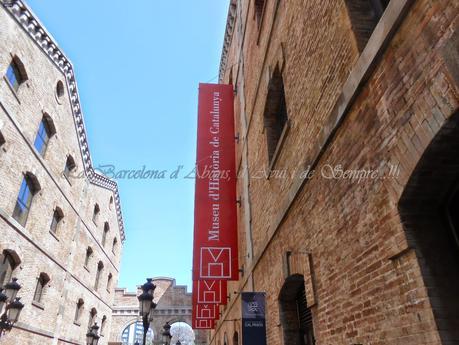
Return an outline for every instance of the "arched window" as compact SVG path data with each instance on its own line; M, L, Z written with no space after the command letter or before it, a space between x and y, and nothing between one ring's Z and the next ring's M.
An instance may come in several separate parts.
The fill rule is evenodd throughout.
M97 312L96 308L92 308L90 312L88 325L88 329L90 329L94 324L96 320Z
M113 254L117 255L116 254L118 241L116 237L113 239L112 250Z
M100 330L100 334L103 335L104 335L107 321L107 318L105 314L102 318L101 323Z
M114 201L113 196L110 196L109 205L109 209L111 210L113 209L113 205Z
M39 277L37 278L37 282L35 291L33 299L33 301L37 303L41 303L42 302L42 298L45 290L46 285L48 284L50 280L49 276L45 273L40 273Z
M76 169L76 164L74 158L70 155L68 155L66 161L64 169L63 174L69 182L70 176L72 172Z
M95 224L97 225L98 218L100 213L100 208L98 204L96 203L94 206L93 214L93 218L92 219L94 223Z
M79 324L79 320L80 321L84 306L84 302L81 298L77 301L75 313L74 322Z
M372 33L383 14L390 0L345 0L346 5L351 24L356 40L359 51L362 52L366 45Z
M448 213L450 226L453 238L458 249L459 247L459 186L458 186L455 191L448 204L447 211Z
M20 263L19 259L14 257L10 251L6 250L0 255L0 287L2 287L6 284L11 281L12 277L12 275L15 269Z
M108 233L109 233L110 228L108 222L105 222L104 226L104 230L102 236L102 241L101 243L103 247L105 246Z
M123 331L121 337L122 344L142 344L143 338L143 326L142 321L135 321L126 326ZM146 342L147 344L151 344L154 338L154 334L152 328L149 328L147 333Z
M227 335L225 331L224 336L224 342L223 340L224 344L225 345L229 345L228 342Z
M179 341L183 344L194 344L195 339L195 335L193 330L190 325L184 322L176 322L172 324L171 323L170 333L172 336L170 343L171 344L175 344Z
M276 67L268 87L268 95L266 101L264 113L264 125L266 133L269 167L272 168L281 149L288 127L288 119L284 87L283 78L278 66Z
M106 288L109 293L111 289L112 281L113 277L111 273L109 273L107 280L107 284Z
M292 275L287 278L282 288L279 296L280 318L284 335L284 343L294 345L311 345L315 344L314 332L313 327L311 310L308 308L306 299L304 279L302 275Z
M4 145L6 142L5 138L4 137L4 136L0 130L0 147Z
M86 251L85 262L84 264L86 268L89 268L90 259L91 259L93 253L93 249L90 247L88 247Z
M62 209L58 207L56 207L53 213L53 216L50 227L50 231L55 234L56 234L60 223L62 220L64 216Z
M103 271L104 266L102 262L100 260L97 267L96 279L95 280L95 284L94 286L95 290L98 290L100 281L100 278Z
M34 174L26 173L21 184L17 200L13 214L13 218L17 220L23 227L27 220L28 216L32 203L33 196L38 192L41 188Z
M260 27L263 14L265 5L265 0L255 0L254 4L255 8L255 19L257 23L258 27Z
M56 85L56 91L55 89L56 98L59 104L60 103L61 103L63 97L65 92L63 81L59 80Z
M239 345L239 336L237 331L235 331L233 337L233 345Z
M7 79L9 84L14 91L17 92L21 84L25 82L28 78L27 79L27 74L25 70L25 68L21 60L16 56L14 56L10 64L7 69L6 75L6 79Z
M49 115L45 114L42 119L39 125L34 143L35 149L39 152L42 157L44 156L50 139L56 132L52 119Z

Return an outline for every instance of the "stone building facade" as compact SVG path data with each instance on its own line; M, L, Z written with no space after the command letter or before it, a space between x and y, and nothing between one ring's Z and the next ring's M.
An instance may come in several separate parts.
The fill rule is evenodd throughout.
M163 344L161 336L163 331L163 327L167 321L171 325L176 322L183 322L191 326L192 300L192 295L187 291L187 287L176 285L175 279L164 277L153 278L153 282L156 286L154 294L154 302L157 303L154 314L153 329L153 344ZM139 303L137 297L141 292L140 288L135 292L129 292L125 289L117 288L115 291L115 298L113 306L113 311L112 324L110 338L110 345L133 345L123 343L122 338L123 332L131 325L140 321L139 314ZM195 331L195 345L203 345L207 344L207 331Z
M240 198L238 220L240 280L229 284L230 300L210 337L212 345L241 344L241 291L266 291L267 345L420 344L459 344L459 271L459 205L458 201L459 161L459 1L444 0L231 0L220 70L220 82L234 84L237 143L238 194Z
M101 345L107 344L112 315L112 308L118 276L124 232L117 184L93 170L75 77L72 65L53 39L29 8L21 1L1 1L0 6L0 264L0 286L16 277L22 286L18 295L25 306L18 322L12 330L1 338L1 343L6 345L47 344L85 344L89 325L97 322L101 329Z

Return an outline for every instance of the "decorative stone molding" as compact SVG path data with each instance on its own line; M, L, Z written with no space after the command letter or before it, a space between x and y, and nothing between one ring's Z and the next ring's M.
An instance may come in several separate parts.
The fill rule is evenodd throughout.
M234 32L236 15L237 0L231 0L229 8L227 21L221 58L220 64L219 75L219 82L223 82L222 81L224 77L224 73L226 72L227 66L228 54Z
M109 190L113 192L115 196L115 205L122 242L125 240L125 234L117 182L95 171L92 164L84 121L73 66L70 61L60 49L55 41L28 6L22 0L10 0L1 2L2 5L28 34L65 76L66 83L70 99L74 121L79 141L79 145L83 161L84 172L89 181L93 184Z

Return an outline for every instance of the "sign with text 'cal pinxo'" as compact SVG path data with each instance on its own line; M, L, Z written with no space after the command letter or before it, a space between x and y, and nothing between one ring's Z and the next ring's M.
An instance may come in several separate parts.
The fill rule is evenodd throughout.
M233 105L233 85L213 84L200 84L199 89L198 122L195 196L195 213L193 263L193 280L238 280L237 226L235 156L234 110Z
M265 293L257 292L241 292L242 308L242 344L259 345L267 345L266 336L265 306Z

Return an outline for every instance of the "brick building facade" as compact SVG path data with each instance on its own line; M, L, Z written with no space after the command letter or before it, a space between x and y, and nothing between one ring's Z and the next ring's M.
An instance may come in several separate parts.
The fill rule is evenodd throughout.
M241 291L266 291L267 345L420 344L459 344L459 272L459 205L458 201L459 153L459 1L444 0L231 0L220 70L220 82L234 84L237 148L238 193L241 201L238 215L240 280L229 284L230 300L211 335L211 345L241 344Z
M89 324L97 322L101 328L101 345L107 345L112 315L112 308L118 276L124 231L117 186L115 182L95 172L92 166L73 67L56 43L32 12L22 1L1 1L0 6L0 264L0 286L17 277L22 287L18 294L25 306L18 322L12 330L1 338L1 344L85 344Z
M154 301L157 305L154 312L153 333L153 344L162 344L162 337L163 327L167 321L171 325L176 322L184 322L191 326L191 315L192 295L187 290L187 286L177 286L173 278L160 277L162 278L154 278L153 282L156 286L154 294ZM115 298L113 306L113 318L110 337L110 345L133 345L122 341L123 332L132 324L140 321L139 316L139 303L137 297L141 292L140 288L137 292L130 293L125 289L117 288L115 291ZM195 331L195 345L207 345L207 331Z

